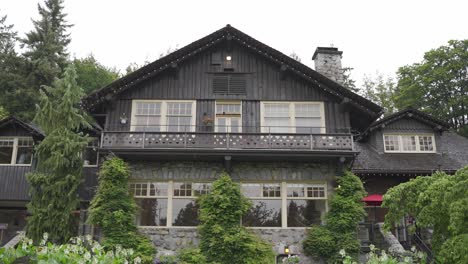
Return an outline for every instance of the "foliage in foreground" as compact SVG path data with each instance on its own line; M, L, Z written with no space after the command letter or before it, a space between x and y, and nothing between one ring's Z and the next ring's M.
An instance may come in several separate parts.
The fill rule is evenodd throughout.
M81 154L90 139L78 130L91 127L86 120L86 114L79 106L83 92L76 82L76 74L73 67L67 67L63 79L57 79L52 87L46 87L44 91L41 91L40 102L36 116L35 121L42 129L46 135L35 151L37 166L34 172L27 175L30 188L31 201L28 205L28 209L31 213L27 223L27 235L38 243L44 233L48 233L52 242L67 242L75 233L76 217L71 213L79 207L78 187L81 182L83 162Z
M24 238L16 248L0 248L0 263L4 264L21 263L46 263L69 264L95 263L106 264L141 263L140 257L135 256L132 249L123 249L119 247L112 251L107 251L97 242L92 240L90 236L85 238L81 237L77 237L70 239L69 243L60 245L47 242L47 234L44 234L44 238L37 247L34 245L32 239Z
M385 218L385 226L388 230L392 225L399 223L400 219L406 215L410 215L416 218L418 227L429 228L433 229L432 246L437 260L441 263L468 263L468 219L468 167L459 170L453 175L448 175L442 172L437 172L430 176L421 176L401 184L390 189L384 196L384 201L382 206L388 208L389 210Z
M394 257L387 254L384 250L379 252L379 250L372 245L369 246L371 250L366 256L367 261L366 264L423 264L427 263L425 255L421 252L416 251L413 247L410 255L399 259ZM353 258L346 254L346 250L340 250L339 254L341 258L340 262L344 264L358 264Z
M333 262L338 254L339 250L342 249L350 253L353 258L357 258L360 248L360 244L357 238L357 232L358 224L366 214L363 206L362 199L366 194L361 180L356 176L350 172L346 172L343 176L338 179L338 188L336 188L334 196L330 199L330 210L326 216L326 225L322 226L314 226L308 231L307 236L303 243L304 252L307 255Z
M99 175L99 185L96 194L91 202L89 220L89 222L100 227L104 236L103 245L106 250L113 250L119 245L135 250L135 255L140 256L143 263L152 263L155 252L155 248L149 239L138 233L134 218L137 208L134 200L131 196L128 189L128 180L130 173L128 166L121 158L111 158L103 163Z
M210 193L200 198L200 224L199 228L200 240L200 250L205 257L208 263L214 263L228 264L233 263L244 264L263 264L261 263L269 264L274 262L275 253L272 250L272 246L241 226L240 220L243 215L247 213L251 205L250 201L241 193L239 185L233 182L227 173L224 172L219 179L214 182Z

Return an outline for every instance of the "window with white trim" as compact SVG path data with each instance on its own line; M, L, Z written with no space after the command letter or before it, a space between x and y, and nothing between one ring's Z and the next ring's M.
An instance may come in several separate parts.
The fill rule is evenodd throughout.
M281 187L280 183L265 184L255 183L243 183L241 186L242 193L251 200L252 206L247 213L242 219L243 226L260 227L282 227L282 219L281 210L282 206Z
M158 132L163 131L178 132L191 131L195 131L195 115L196 105L195 101L177 101L139 100L133 100L132 107L131 132L132 131Z
M435 144L435 139L433 134L383 134L385 152L396 153L432 153L436 151Z
M199 209L197 202L196 204L197 197L209 193L211 188L211 183L195 182L135 182L130 184L130 191L139 207L139 211L137 215L136 221L138 225L143 226L197 226Z
M34 143L32 137L0 137L0 165L30 165L32 161L33 149Z
M267 132L274 133L325 133L325 123L323 102L261 102L262 128L262 132L267 133Z
M312 224L321 224L327 209L327 195L326 184L290 183L283 182L279 183L241 183L241 192L252 201L252 206L242 219L242 225L250 227L308 227ZM130 191L139 207L136 220L137 224L141 226L161 226L165 227L178 226L194 226L198 225L199 208L196 202L198 196L210 193L212 183L204 182L170 182L134 182L130 184Z
M247 214L243 217L242 222L244 226L259 227L308 227L312 224L321 224L327 209L327 199L326 184L315 184L289 183L283 182L281 183L270 183L266 184L256 183L241 183L241 189L243 194L251 200L253 204Z
M287 227L307 227L313 224L321 224L323 218L326 212L326 186L322 184L287 184L287 189Z
M241 101L216 101L216 111L215 128L215 132L230 133L238 133L242 132L241 105Z

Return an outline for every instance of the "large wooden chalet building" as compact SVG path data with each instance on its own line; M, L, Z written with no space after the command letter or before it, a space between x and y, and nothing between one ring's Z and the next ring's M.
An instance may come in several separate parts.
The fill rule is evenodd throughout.
M293 250L299 251L308 225L321 223L328 208L328 201L336 186L336 178L349 168L363 178L369 194L383 195L388 188L417 175L428 175L437 170L452 172L468 164L468 140L450 132L447 124L412 108L383 118L382 107L354 93L342 85L341 52L336 48L317 48L313 57L315 71L229 25L133 72L84 98L83 104L98 123L92 134L96 139L85 151L84 181L79 194L83 202L77 212L83 220L97 184L97 172L102 158L111 153L124 159L131 165L132 171L130 189L140 209L136 219L141 231L149 235L159 249L174 250L197 242L196 227L198 223L196 197L210 191L210 184L225 169L235 181L240 182L243 193L253 201L253 207L242 220L243 225L250 227L280 251L282 246L287 245ZM23 228L27 214L26 205L29 199L25 174L33 170L33 146L45 136L38 127L11 117L0 121L0 223L8 224L5 236ZM87 232L91 227L84 226L79 232Z

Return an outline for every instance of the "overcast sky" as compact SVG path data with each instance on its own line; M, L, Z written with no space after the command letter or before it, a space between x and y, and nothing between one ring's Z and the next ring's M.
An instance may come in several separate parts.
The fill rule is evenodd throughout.
M394 74L398 67L420 61L425 51L446 44L449 39L468 39L468 1L444 1L388 0L298 1L253 0L215 1L194 0L188 1L112 0L65 0L68 21L75 25L71 30L72 41L69 47L70 53L78 58L92 53L102 63L107 66L114 66L123 71L132 61L141 64L146 60L153 61L168 48L181 47L209 34L229 23L238 29L264 43L288 55L294 51L299 55L303 63L313 68L311 58L316 47L333 45L343 51L343 66L355 68L352 77L360 83L365 74L373 74L377 71L386 74ZM38 18L37 3L44 0L0 0L0 15L8 14L8 24L14 24L21 37L32 28L31 18Z

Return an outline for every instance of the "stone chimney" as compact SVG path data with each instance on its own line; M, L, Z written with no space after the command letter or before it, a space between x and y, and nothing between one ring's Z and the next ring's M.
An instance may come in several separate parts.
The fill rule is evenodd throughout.
M315 68L316 71L340 84L344 84L344 78L343 71L341 63L342 51L339 51L338 48L330 47L317 47L313 55L312 60L314 60Z

